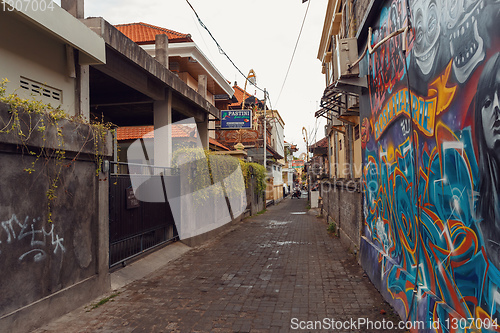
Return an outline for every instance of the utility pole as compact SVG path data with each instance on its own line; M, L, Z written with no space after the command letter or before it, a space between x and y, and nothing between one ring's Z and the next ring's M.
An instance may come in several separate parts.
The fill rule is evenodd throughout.
M302 130L303 138L306 144L306 157L307 171L308 169L306 176L307 182L308 198L310 204L310 173L311 167L309 164L309 153L308 148L309 150L308 139L308 135L307 131L305 127L303 127Z

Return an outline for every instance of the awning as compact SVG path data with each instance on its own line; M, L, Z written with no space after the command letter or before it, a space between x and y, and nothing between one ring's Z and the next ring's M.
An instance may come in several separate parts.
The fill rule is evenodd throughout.
M271 154L273 158L278 159L276 160L280 159L283 159L283 156L282 156L274 150L271 146L267 145L267 152Z
M320 104L321 109L315 112L315 117L325 117L333 126L340 125L340 123L336 123L335 120L345 123L352 124L352 117L359 116L359 94L352 91L343 90L345 80L340 80L333 84L332 84L325 88ZM360 80L359 78L347 79L350 80ZM363 78L366 82L366 77ZM359 91L362 88L358 87ZM351 87L353 85L347 85Z

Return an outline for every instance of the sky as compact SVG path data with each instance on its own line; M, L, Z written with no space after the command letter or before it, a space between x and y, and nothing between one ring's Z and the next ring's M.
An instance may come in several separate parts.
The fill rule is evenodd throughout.
M326 12L327 0L310 0L304 3L300 0L189 0L201 19L225 52L245 75L253 68L257 78L257 85L262 89L266 88L271 100L269 106L279 111L285 123L285 141L298 145L299 153L306 151L301 128L305 127L312 143L324 137L325 118L315 119L314 114L318 109L325 85L325 79L321 71L321 63L317 58L318 50ZM144 22L183 33L189 33L196 44L219 71L232 85L236 80L240 88L244 86L244 78L225 56L219 53L217 46L205 29L200 25L186 0L85 0L85 17L100 16L112 24ZM283 89L280 93L308 4L309 6L303 29L291 67ZM263 93L248 83L246 90L263 100Z

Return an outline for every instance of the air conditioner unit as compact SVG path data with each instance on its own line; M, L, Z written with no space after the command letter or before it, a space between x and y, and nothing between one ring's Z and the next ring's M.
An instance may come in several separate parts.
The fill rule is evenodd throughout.
M354 66L352 69L348 67L358 59L357 38L348 38L342 39L336 38L335 58L334 58L337 65L338 71L335 71L335 80L357 76L359 75L359 65Z

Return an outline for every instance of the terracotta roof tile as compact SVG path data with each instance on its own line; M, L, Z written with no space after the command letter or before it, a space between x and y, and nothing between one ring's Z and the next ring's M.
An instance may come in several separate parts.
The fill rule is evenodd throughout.
M242 103L243 96L244 92L245 91L245 100L249 98L250 97L254 97L256 102L256 104L259 100L253 96L253 94L247 92L244 89L236 85L234 85L233 88L235 92L234 93L235 98L239 101L228 105L232 107L240 106Z
M131 140L141 138L152 138L154 137L153 133L154 129L154 126L134 126L132 127L121 127L117 128L117 139L118 141L125 140Z
M216 146L228 151L230 151L230 149L224 145L222 144L218 141L212 138L209 138L209 143Z
M171 30L149 24L141 22L137 23L114 25L117 29L133 41L138 44L155 44L155 36L158 34L165 34L168 36L169 42L175 43L176 42L192 42L191 35L181 33Z
M309 147L310 149L319 148L328 148L328 137L326 137L318 141Z
M141 138L154 138L154 126L130 126L126 127L119 127L117 130L117 141L129 140L133 140ZM172 138L189 138L194 129L187 126L181 125L173 125L172 128Z

